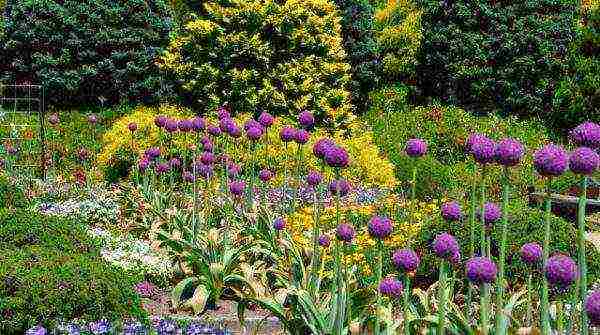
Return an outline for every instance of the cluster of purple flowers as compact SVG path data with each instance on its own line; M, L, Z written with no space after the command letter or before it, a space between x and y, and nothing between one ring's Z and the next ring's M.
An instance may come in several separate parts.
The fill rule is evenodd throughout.
M338 239L339 240L347 243L351 242L355 235L355 231L353 227L350 225L346 223L342 223L340 224L339 224L336 230L336 235Z
M420 258L414 250L410 249L403 249L395 251L392 255L392 262L398 270L403 272L408 273L415 271L418 267L420 263Z
M460 220L462 216L462 213L461 208L459 203L455 201L451 201L453 202L449 202L442 204L441 209L441 214L444 219L445 220L451 222Z
M454 236L447 233L437 235L433 243L433 249L435 254L439 257L446 260L450 261L454 261L460 254L459 246Z
M499 206L495 203L494 203L489 202L484 204L484 212L483 217L485 224L489 227L495 223L502 218L502 212ZM477 215L480 219L481 218L481 214L480 210L478 210Z
M94 335L115 334L132 335L145 335L150 333L149 329L144 325L138 321L132 320L125 321L122 325L122 327L114 326L107 320L99 320L101 321L92 322L85 326L80 326L74 323L65 326L61 326L57 329L61 334L66 333L70 335L77 335L86 333L90 333ZM229 335L233 334L229 330L197 322L192 322L184 326L179 325L176 321L170 319L159 318L152 320L152 329L157 335ZM47 335L56 333L48 330L41 325L30 328L26 331L25 335Z
M386 277L380 282L379 287L379 292L383 295L392 298L396 298L402 295L403 288L403 284L398 280L392 277Z
M493 282L496 278L497 272L497 268L494 262L490 259L486 257L475 257L468 260L465 265L466 273L467 278L473 283L478 285L483 284L488 284Z
M592 326L600 327L600 290L596 290L589 295L586 300L584 306L587 315Z
M542 247L538 243L533 242L527 243L522 246L520 252L522 260L527 264L531 266L537 264L542 260L543 252Z
M370 219L368 226L368 230L371 236L378 239L384 239L391 235L393 228L393 224L392 220L386 217L380 216L375 216Z
M575 282L578 276L578 267L574 260L565 255L559 254L549 258L544 269L545 275L549 283L552 285L563 289L568 287Z

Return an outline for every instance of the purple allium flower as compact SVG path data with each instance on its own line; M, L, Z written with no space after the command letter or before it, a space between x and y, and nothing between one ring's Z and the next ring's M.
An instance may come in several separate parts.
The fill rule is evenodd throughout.
M44 327L40 326L35 326L37 327L33 327L27 330L25 334L28 335L45 335L49 333L47 331Z
M235 122L230 118L221 118L219 122L219 128L222 132L227 133L229 133L229 130Z
M154 121L155 125L159 128L161 128L165 127L168 119L166 116L163 115L159 115L155 117Z
M347 152L344 148L337 146L328 146L325 151L325 160L327 164L331 167L340 168L346 168L349 164L349 156Z
M215 157L213 153L209 152L203 152L200 157L200 161L204 164L206 165L210 165L214 163L215 159Z
M228 130L228 134L233 138L240 138L242 134L240 127L236 124L234 122Z
M68 335L80 335L82 331L80 326L76 324L72 323L67 325L65 330ZM136 334L128 334L131 335L138 335Z
M403 291L403 284L398 280L392 277L386 277L380 282L379 287L379 293L390 298L397 298L401 296Z
M586 300L584 306L587 315L591 325L596 327L600 327L600 290L596 290L589 295Z
M214 148L213 143L208 137L203 137L207 140L203 141L201 141L203 151L208 152L212 152Z
M496 265L493 261L486 257L473 257L466 262L466 275L470 282L480 285L483 284L488 284L492 282L496 279L497 271Z
M181 167L181 160L179 158L175 157L169 161L169 166L173 169L179 169L177 168Z
M351 242L355 234L354 228L350 225L346 223L342 223L340 224L339 224L336 230L336 235L338 239L338 240L343 241L348 243Z
M307 184L312 187L314 187L320 184L322 180L322 176L318 171L312 170L310 170L306 178Z
M350 191L351 186L350 185L346 180L341 179L339 180L334 180L330 182L329 187L329 191L334 195L338 195L342 197L347 195Z
M165 125L165 130L170 133L172 133L176 132L178 128L178 124L176 120L172 118L168 118Z
M437 235L433 243L433 247L435 254L439 257L447 260L451 259L454 254L459 252L459 247L455 237L447 233L443 233L438 235Z
M410 249L402 249L394 252L392 256L392 261L396 268L400 271L407 273L415 271L418 267L420 263L420 258L414 250Z
M144 298L148 298L152 296L156 293L156 286L150 282L146 281L142 281L134 286L135 291L142 297Z
M384 239L388 237L392 233L393 229L393 222L389 218L380 216L374 216L369 220L368 227L369 233L372 237L380 239Z
M496 145L494 141L485 136L481 135L473 135L470 139L470 146L471 152L475 161L481 164L485 164L492 163L495 158L495 149Z
M177 334L178 330L177 324L173 320L167 319L161 319L156 326L156 330L158 334L159 335L173 335Z
M600 147L600 126L596 123L587 121L581 124L572 130L569 135L572 142L579 146L583 146L592 148L596 148Z
M569 168L575 173L585 175L590 175L598 169L600 161L600 156L593 149L586 147L581 147L574 150L571 154L569 160Z
M128 124L128 128L130 132L135 132L138 128L137 124L135 122L131 122Z
M273 228L278 231L284 230L283 229L286 227L286 223L284 219L280 217L280 218L275 219L273 223Z
M280 137L283 142L290 142L294 140L297 131L293 128L288 126L289 127L285 127L280 130Z
M486 136L482 134L478 133L471 133L467 139L466 144L466 148L468 153L471 154L473 153L473 145L478 142L483 138L486 138Z
M160 148L156 147L150 147L152 148L148 148L145 152L145 156L147 157L151 160L153 160L159 157L160 155Z
M560 287L561 288L566 288L571 285L575 281L578 276L578 268L575 262L569 257L565 255L558 254L549 258L546 264L544 269L546 278L551 285Z
M246 134L249 139L253 141L256 141L260 139L263 134L263 132L262 128L256 127L253 126L253 127L248 128Z
M413 157L421 157L425 155L427 151L427 144L424 140L415 138L413 139L409 139L407 142L405 151L408 156Z
M459 203L455 201L451 201L453 202L448 202L441 205L441 214L444 219L445 220L451 222L460 220L462 216L462 212L461 207Z
M95 322L91 322L89 325L89 329L92 334L97 335L108 334L110 331L111 327L110 323L106 320L100 320Z
M310 133L306 130L302 129L296 131L295 137L294 139L296 143L301 144L305 144L309 141L310 137Z
M144 172L147 170L150 165L150 161L146 158L142 158L138 163L138 170L143 173Z
M273 175L273 174L270 170L266 169L262 169L259 173L259 179L264 182L268 182L272 179Z
M330 244L330 239L328 235L324 234L320 236L319 236L318 240L318 244L322 247L328 247Z
M93 125L97 124L98 120L98 118L96 114L90 114L87 119L88 123L91 123L89 124Z
M561 147L553 144L549 144L536 151L534 154L534 167L540 175L547 177L559 176L564 173L567 168L568 160L568 156L565 150Z
M232 164L228 164L227 169L228 176L231 178L237 177L240 174L241 170L240 166L234 163L230 163Z
M453 264L453 265L457 265L460 263L461 259L461 257L460 250L456 250L451 256L449 260L449 262Z
M216 137L220 136L222 132L220 128L218 126L212 125L208 125L210 126L207 126L208 133L212 136Z
M165 163L158 163L155 168L155 172L159 175L161 175L168 172L170 169L169 164Z
M489 202L484 204L484 220L487 226L491 225L497 222L502 216L502 212L500 208L497 204ZM480 216L481 218L481 213L479 209L477 213L477 214L479 218Z
M201 177L205 179L209 179L213 174L213 169L211 165L206 165L200 162L196 162L196 164L194 164L194 167L196 175Z
M543 253L543 249L538 243L532 242L531 243L527 243L522 246L520 250L521 257L523 261L529 265L533 265L540 262L542 259Z
M251 128L255 127L260 129L262 131L263 126L257 121L253 119L248 119L244 124L244 130L247 131Z
M187 171L183 171L182 176L182 178L185 182L189 183L193 183L195 181L195 177L194 176L191 172Z
M274 117L270 114L266 112L262 112L259 116L258 118L258 122L264 127L267 128L273 125L274 121Z
M298 117L298 121L301 126L305 128L309 128L313 126L315 122L315 118L314 118L313 114L308 111L305 110L300 113Z
M219 119L231 118L231 115L228 109L227 110L227 106L223 105L224 106L220 106L217 110L217 115Z
M206 127L206 120L202 117L196 116L192 121L193 130L197 132L203 131Z
M57 113L53 113L48 117L48 121L52 126L56 126L59 122L60 124L60 119Z
M193 128L193 123L191 120L187 119L183 119L178 121L178 129L182 132L188 132L192 130Z
M496 162L501 165L509 167L518 165L524 155L525 151L524 147L518 140L510 138L506 138L499 141L496 145L494 154Z
M325 157L325 153L328 147L333 146L335 146L335 143L330 139L326 138L322 138L318 140L317 140L313 146L313 154L318 158L324 159Z
M246 187L246 185L244 181L232 181L229 185L229 189L231 193L235 196L241 196L243 193Z

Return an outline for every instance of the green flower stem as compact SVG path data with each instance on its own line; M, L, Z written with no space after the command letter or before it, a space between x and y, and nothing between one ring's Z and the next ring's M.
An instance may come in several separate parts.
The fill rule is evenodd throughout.
M441 260L439 271L439 291L438 314L437 335L444 335L445 331L446 305L446 293L447 289L446 285L447 277L446 268L446 264L445 260Z
M547 180L545 203L544 237L543 248L543 265L546 264L549 257L550 239L551 239L550 230L551 201L550 192L550 182ZM549 309L549 285L547 280L544 275L541 293L540 314L542 333L544 335L549 335L551 330L550 328Z
M561 301L557 301L556 304L556 333L559 334L564 334L564 307Z
M375 287L377 299L375 317L376 315L376 320L374 334L376 335L380 335L381 331L381 321L379 315L379 311L382 306L382 302L381 295L378 291L378 286L381 282L382 278L383 250L383 245L381 241L382 240L378 240L378 259L376 267L376 289Z
M339 335L343 335L343 325L345 318L345 288L342 276L342 261L341 263L342 242L336 239L335 252L336 255L335 260L335 266L336 282L338 290L336 293L338 302L337 309L337 313L334 324L334 334ZM335 203L336 201L336 228L341 223L340 200L339 192L336 192ZM340 173L340 169L335 169L336 179L339 179Z
M471 259L475 254L475 242L476 236L475 232L476 218L475 214L477 205L477 181L475 177L477 170L476 164L472 163L473 171L473 175L471 187L470 208L469 218L470 236L469 252ZM473 286L469 281L468 288L466 305L467 311L467 315L470 320L472 308L471 310L473 295Z
M502 228L500 249L499 262L499 270L496 285L496 302L498 311L496 319L496 328L495 335L503 335L506 330L505 323L506 325L506 318L504 310L504 301L505 281L504 277L505 267L506 249L508 226L508 207L510 187L509 172L508 168L504 167L503 190L502 213Z
M480 239L480 250L481 256L486 256L486 229L485 216L486 190L486 181L487 169L484 165L482 172L480 187L480 197L481 195L480 204L480 220L481 224Z
M404 278L404 284L403 307L404 317L403 326L404 334L406 335L410 335L410 329L408 323L408 317L410 313L410 291L411 293L410 284L410 279L408 273L405 273Z
M489 302L488 302L490 290L490 284L484 284L481 286L480 317L480 335L488 335L489 333Z
M192 224L192 236L193 234L192 242L194 246L196 242L197 228L197 206L198 200L197 191L196 168L194 162L198 154L198 149L197 144L194 151L194 156L191 162L191 166L193 177L193 183L192 187L193 197L193 201ZM198 134L196 143L198 143L199 134Z
M413 206L416 199L416 187L417 171L416 160L414 160L413 162L414 168L413 166L411 185L411 200L413 204Z
M587 268L585 248L585 220L587 197L587 176L584 176L581 181L581 193L578 204L578 212L577 216L578 222L578 240L579 248L578 252L580 273L579 282L579 300L583 301L587 294ZM584 308L582 308L580 317L581 321L581 334L586 335L589 333L587 325L588 324L587 315Z
M532 318L533 308L532 301L533 285L532 283L533 271L530 270L527 279L527 298L526 296L527 302L526 321L525 325L530 325L528 326L533 327L533 316Z
M313 212L314 210L313 217L314 220L313 225L313 243L312 262L311 260L312 268L311 275L312 279L311 282L312 296L316 298L318 291L319 272L320 252L318 243L318 239L320 234L320 215L319 211L320 196L318 190L318 185L314 191L315 193L313 199L314 199Z

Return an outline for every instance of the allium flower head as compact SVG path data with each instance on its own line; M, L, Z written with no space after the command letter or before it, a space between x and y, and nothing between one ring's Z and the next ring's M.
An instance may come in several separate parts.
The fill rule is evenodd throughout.
M482 135L473 135L470 139L470 149L473 157L476 162L482 164L488 164L493 162L495 157L495 142L487 137Z
M330 239L328 235L322 234L324 235L319 236L318 240L318 244L322 247L328 247L330 244Z
M324 159L325 157L325 153L328 147L333 146L335 146L335 143L330 139L326 138L322 138L318 140L317 140L313 146L313 154L318 158Z
M240 127L236 124L234 123L230 125L230 127L227 132L232 138L240 138L242 134Z
M342 223L340 224L339 224L336 230L336 235L338 239L339 240L347 243L351 242L354 237L355 233L355 231L353 227L346 223Z
M168 119L166 116L163 115L159 115L155 117L154 121L155 125L159 128L161 128L165 127Z
M150 161L146 158L142 158L138 163L138 170L143 173L144 172L147 170L150 165Z
M160 156L160 148L156 147L152 147L145 150L145 156L152 160L153 160L157 158Z
M134 132L138 129L138 127L136 123L134 122L130 122L128 125L128 127L129 131Z
M348 167L349 163L349 156L346 150L340 146L334 145L335 146L330 146L325 149L325 153L324 157L326 162L330 167L339 168L344 168Z
M600 327L600 290L596 290L589 295L586 300L584 307L589 320L591 325L596 327Z
M496 278L497 273L497 269L496 265L493 261L486 257L475 257L468 260L466 264L466 275L470 282L480 285L492 283Z
M248 119L244 124L244 130L247 131L251 128L256 127L254 128L258 128L262 131L263 126L257 121L253 119Z
M178 127L180 131L185 132L190 132L192 129L193 131L193 124L192 120L187 119L183 119L178 122Z
M399 271L407 273L415 271L418 267L420 263L420 258L414 250L410 249L403 249L395 251L392 255L392 261L394 265Z
M238 176L240 174L241 170L240 166L234 163L231 163L227 165L227 171L228 175L230 178L234 178Z
M536 151L534 154L534 167L540 175L547 177L553 177L562 175L567 168L568 156L565 150L561 147L553 144L549 144Z
M329 186L329 190L332 195L338 195L342 197L347 195L350 191L351 186L350 185L346 180L341 179L339 180L334 180L330 182Z
M273 227L275 230L279 231L283 230L286 226L286 223L284 219L280 217L280 218L275 219L275 220L273 223Z
M27 330L25 334L28 335L44 335L48 334L47 330L44 327L40 326L36 326Z
M569 135L572 142L579 146L583 146L593 148L600 148L600 126L596 123L587 121L581 124L572 130Z
M206 136L202 138L201 143L203 151L208 152L212 152L214 147L212 140L208 137Z
M180 167L181 166L181 162L179 158L173 157L169 162L170 167L174 169L176 169Z
M60 119L57 113L52 113L48 118L48 122L53 126L58 125L56 124L60 123Z
M229 189L232 194L236 196L241 196L243 193L246 187L246 185L244 181L232 181L229 185Z
M403 291L403 284L398 280L392 277L386 277L380 282L379 287L379 293L390 298L397 298L401 296Z
M165 130L170 133L172 133L176 132L178 128L178 124L176 120L172 118L168 118L165 125Z
M574 150L571 154L569 160L569 168L575 173L585 175L590 175L598 169L600 161L600 157L596 151L590 148L586 147L581 147Z
M235 124L234 120L230 118L221 118L219 122L219 127L222 132L229 133L229 129Z
M169 164L165 163L158 163L155 168L155 172L159 175L161 175L168 172L170 169Z
M262 128L256 127L251 127L247 130L246 134L248 138L252 141L256 141L260 139L263 134L263 132Z
M497 204L489 202L484 204L484 220L487 226L494 224L499 220L500 220L502 216L502 212L500 208ZM478 217L481 217L480 209L477 213Z
M217 126L213 125L209 125L208 127L207 125L207 130L210 135L214 137L216 137L220 136L222 132L220 128Z
M228 106L222 105L224 106L220 106L217 110L217 117L220 119L231 118L231 115L227 107Z
M525 149L523 145L517 140L510 138L506 138L501 140L496 144L495 151L495 159L498 164L509 167L518 165L525 154Z
M388 237L392 233L393 229L393 222L389 218L381 216L375 216L370 219L368 226L369 233L372 237L380 239L384 239Z
M295 140L296 133L296 129L295 129L291 127L285 127L280 130L280 137L283 142L290 142Z
M522 246L520 250L521 257L523 261L529 265L533 265L539 263L542 259L543 253L543 249L538 243L532 242L531 243L527 243Z
M547 262L544 269L545 275L548 281L551 285L556 286L563 289L568 287L575 282L578 276L578 268L575 262L568 256L559 254L554 256L550 257Z
M299 144L305 144L309 141L310 137L310 133L306 130L302 129L298 129L300 130L297 130L294 139L294 141Z
M451 259L453 255L459 252L459 247L455 237L447 233L443 233L438 235L437 235L433 243L433 247L435 254L439 257L447 260Z
M267 128L273 125L274 121L274 117L270 114L266 112L263 112L259 115L258 120L258 121L262 126Z
M182 175L182 179L186 182L189 183L193 183L195 180L195 178L193 174L188 171L183 171Z
M213 167L210 165L203 164L202 162L196 162L196 164L194 164L194 167L196 175L201 177L205 179L209 179L213 174Z
M314 187L320 184L322 180L322 176L318 171L312 170L308 173L306 180L308 185L312 187Z
M298 117L298 121L301 126L305 128L309 128L313 126L315 122L315 118L314 118L313 114L308 111L305 110L300 113Z
M193 130L197 132L203 131L206 127L206 120L202 117L196 116L192 121Z
M424 140L416 138L412 138L414 139L409 139L406 144L406 148L405 151L408 156L413 157L421 157L425 155L427 151L427 144Z
M92 124L90 125L94 125L98 122L98 118L96 114L90 114L88 117L88 123Z
M262 169L259 173L259 179L264 182L268 182L272 179L273 175L273 174L270 170L266 169Z
M451 201L453 202L448 202L441 205L441 214L444 219L445 220L451 222L460 220L462 216L462 213L461 208L459 203L455 201Z

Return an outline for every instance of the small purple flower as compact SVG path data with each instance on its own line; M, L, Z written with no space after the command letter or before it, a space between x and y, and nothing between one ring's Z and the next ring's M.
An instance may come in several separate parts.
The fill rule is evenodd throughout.
M219 128L222 132L227 133L229 133L229 129L236 123L230 118L221 118L219 122Z
M203 151L208 152L212 152L214 147L213 144L213 143L208 136L206 136L202 138L200 142L202 146Z
M233 138L240 138L242 134L240 127L236 124L234 122L228 130L228 134Z
M478 133L473 133L471 134L470 134L466 142L466 147L467 151L469 154L473 154L473 148L474 144L480 141L484 138L486 138L486 136L482 134Z
M325 157L325 153L328 147L333 146L335 146L335 143L330 139L326 138L322 138L318 140L317 140L313 146L313 154L318 158L324 159Z
M194 164L194 167L196 175L201 177L205 179L209 179L213 174L213 169L211 165L206 165L200 162L196 162L196 164Z
M338 195L338 193L340 197L342 197L346 196L350 191L351 186L350 185L346 180L341 179L339 180L334 180L330 182L329 186L329 190L332 195Z
M439 257L447 260L451 259L453 255L459 252L459 247L455 237L447 233L443 233L438 235L437 235L433 243L433 247L435 254Z
M220 136L222 132L221 130L218 126L212 125L208 125L207 128L208 132L211 136L216 137Z
M488 164L493 162L495 158L495 149L496 145L494 141L483 135L474 136L474 134L472 139L470 138L471 142L470 144L471 152L475 161L481 164Z
M542 259L543 253L543 249L538 243L532 242L531 243L527 243L522 246L520 250L521 257L523 261L529 265L533 265L539 263Z
M27 330L25 334L28 335L45 335L49 333L47 331L44 327L40 326L35 326L37 327L33 327Z
M445 220L451 222L460 220L462 216L462 212L461 207L459 203L455 201L451 201L453 202L448 202L441 205L441 214L444 219Z
M398 280L392 277L385 277L380 283L378 288L381 295L391 298L397 298L401 296L403 291L403 284Z
M193 130L196 132L200 132L204 130L206 127L206 121L204 118L197 116L192 121Z
M574 173L579 174L586 175L590 175L598 169L600 161L600 156L593 149L586 147L581 147L574 150L571 154L569 160L569 167Z
M57 113L52 113L48 118L48 122L53 126L55 126L60 123L60 119Z
M589 295L586 300L584 306L587 315L591 325L596 327L600 327L600 290L596 290Z
M280 231L284 229L286 227L286 223L284 219L282 218L276 218L273 223L273 227L275 230Z
M183 119L178 122L178 127L181 132L190 132L192 129L193 131L193 123L191 120L187 119Z
M559 176L566 171L568 162L568 156L565 150L561 147L553 144L549 144L536 151L534 154L534 167L540 175L547 177L552 177Z
M169 162L169 166L173 169L179 169L177 168L181 167L181 160L179 158L173 157Z
M138 127L136 123L134 122L130 122L128 125L128 127L129 131L133 133L134 132L138 129Z
M257 121L253 119L248 119L244 124L244 130L247 131L251 128L253 128L253 127L261 129L261 132L263 127L258 121Z
M236 177L240 174L241 170L240 166L234 163L230 163L232 164L228 164L227 169L228 176L231 178L235 178Z
M188 171L184 171L182 174L182 178L185 182L189 183L193 183L195 180L195 178L193 174Z
M280 133L280 137L283 142L290 142L294 140L295 138L296 133L296 129L295 129L291 127L285 127L281 129Z
M314 187L320 184L322 180L322 176L318 171L312 170L308 173L306 180L308 185L312 187Z
M80 326L76 324L72 323L67 325L65 330L68 335L80 335L82 331ZM127 334L130 335L137 335L135 334Z
M147 281L142 281L134 286L135 291L143 298L148 298L152 296L156 293L156 286L153 284Z
M473 283L479 285L492 283L496 278L497 273L497 269L496 265L493 261L486 257L475 257L470 259L466 263L466 275L469 280Z
M354 228L348 224L346 223L342 223L340 224L339 224L336 230L336 235L338 239L339 240L347 243L351 242L354 237L355 233Z
M225 333L220 332L214 328L207 325L202 324L198 323L193 323L189 324L186 330L185 335L195 335L216 334L221 334L225 335Z
M550 257L547 262L544 269L545 275L548 281L551 285L556 286L563 289L569 287L577 279L578 275L578 268L575 262L568 256L559 254L554 256Z
M262 169L259 173L259 179L264 182L268 182L273 178L273 174L270 170L266 169Z
M176 335L178 331L178 329L177 325L174 320L166 319L161 319L156 326L156 330L158 334L159 335Z
M229 185L229 189L231 193L235 196L241 196L243 193L246 187L246 185L244 181L232 181Z
M258 118L258 122L264 127L267 128L273 125L274 121L274 117L270 114L266 112L262 112L259 116Z
M525 149L523 145L517 140L510 138L505 138L500 141L496 144L495 151L495 160L501 165L509 167L516 166L520 162L524 155Z
M384 239L388 237L392 233L393 229L393 222L389 218L380 216L375 216L370 219L368 226L369 233L372 237L380 239Z
M215 159L215 157L213 153L209 152L203 152L200 157L200 161L204 164L206 165L210 165L214 163Z
M310 133L306 130L302 129L296 131L295 138L294 137L295 142L302 145L305 144L309 141L310 137Z
M246 134L248 138L252 141L256 141L260 139L263 134L263 130L261 129L263 128L251 126L253 127L248 128Z
M572 130L569 135L572 142L579 146L583 146L593 148L600 148L600 126L596 123L587 121L581 124Z
M421 157L425 155L427 151L427 144L424 140L415 138L413 139L409 139L407 142L405 151L408 156L416 158L417 157Z
M123 334L121 335L147 335L148 333L145 327L141 323L137 322L128 322L124 324L123 329Z
M142 158L138 163L138 170L142 173L143 173L148 169L150 165L150 161L146 158Z
M176 120L171 118L168 118L165 125L165 130L170 133L172 133L176 132L178 128L178 124Z
M93 125L96 125L98 121L98 118L96 114L90 114L87 119L89 124Z
M145 152L145 156L149 158L150 160L154 160L160 156L160 148L156 147L150 147L152 148L148 148Z
M344 148L337 146L328 146L325 151L325 160L327 164L331 167L338 168L344 168L348 167L349 163L349 156L347 152Z
M318 240L318 244L322 247L328 247L330 244L330 239L328 235L322 234L324 235L319 236Z
M217 109L217 115L220 120L223 119L232 117L231 116L231 115L227 108L227 106L223 105Z
M168 119L166 116L163 115L159 115L155 117L154 121L155 125L159 128L161 128L165 127Z
M155 173L156 171L157 175L161 175L168 172L170 169L169 164L165 163L158 163L155 168Z
M396 268L400 271L407 273L415 271L418 267L420 263L420 258L414 250L410 249L402 249L394 252L392 256L392 261Z
M484 204L484 220L487 226L494 224L502 217L502 212L500 208L497 204L489 202ZM479 218L480 217L481 217L480 209L477 214Z
M314 118L313 114L308 111L304 110L306 111L303 111L299 114L298 121L301 126L305 128L309 128L313 126L315 122L315 118Z
M110 331L111 327L110 323L106 320L98 320L100 321L93 322L89 324L89 329L91 333L95 335L99 335L108 334Z

